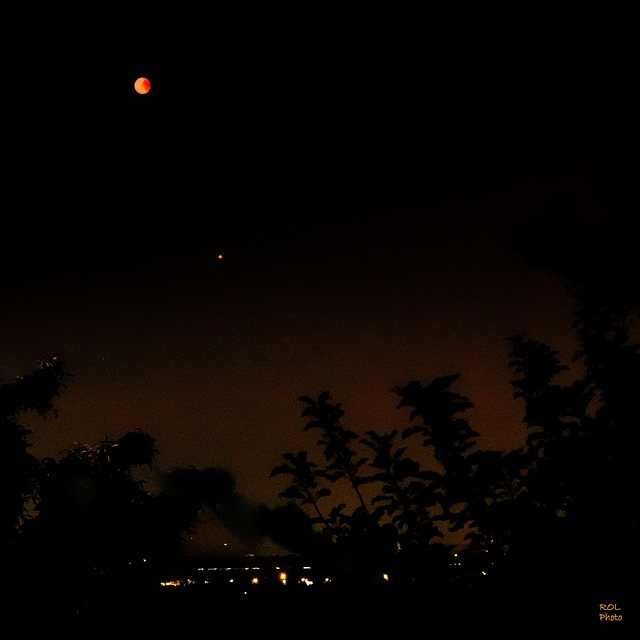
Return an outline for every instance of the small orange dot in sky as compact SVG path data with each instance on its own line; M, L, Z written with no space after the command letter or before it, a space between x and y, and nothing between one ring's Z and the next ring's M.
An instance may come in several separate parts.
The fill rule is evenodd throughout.
M219 254L218 257L219 260L221 260L223 256L221 255L223 254Z
M150 81L146 78L142 77L136 80L134 87L137 92L141 94L145 94L149 92L151 87Z

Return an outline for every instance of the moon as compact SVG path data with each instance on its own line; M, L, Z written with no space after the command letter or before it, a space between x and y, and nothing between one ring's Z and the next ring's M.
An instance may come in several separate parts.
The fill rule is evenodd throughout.
M150 81L146 77L142 77L137 79L134 85L135 90L140 94L145 94L149 92L151 87Z

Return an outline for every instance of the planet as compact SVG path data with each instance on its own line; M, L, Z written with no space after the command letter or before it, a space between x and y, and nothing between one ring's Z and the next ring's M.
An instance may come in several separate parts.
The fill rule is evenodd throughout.
M134 87L137 92L141 94L145 94L149 92L151 87L150 81L146 77L141 77L136 80Z

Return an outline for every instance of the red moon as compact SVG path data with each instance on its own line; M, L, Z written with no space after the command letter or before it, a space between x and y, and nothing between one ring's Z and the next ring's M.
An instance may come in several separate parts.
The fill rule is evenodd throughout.
M135 90L140 94L145 94L149 92L151 87L151 82L146 78L142 77L137 79L134 85Z

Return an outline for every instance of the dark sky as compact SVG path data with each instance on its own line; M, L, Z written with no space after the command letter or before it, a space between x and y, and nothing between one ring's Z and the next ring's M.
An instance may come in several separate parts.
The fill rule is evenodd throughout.
M506 251L513 226L541 212L557 195L569 196L589 216L605 211L592 197L592 185L603 172L637 173L636 76L630 76L635 44L607 31L573 29L544 20L525 31L519 21L508 31L472 19L420 17L399 13L393 16L269 15L234 20L224 16L87 22L87 30L26 32L12 69L22 89L12 106L9 178L4 190L0 377L7 379L30 370L43 354L60 354L75 377L59 403L59 419L33 423L34 454L56 456L75 440L92 442L142 426L158 439L157 472L184 465L228 467L248 499L273 505L283 483L267 478L282 452L310 447L315 438L303 435L298 396L328 390L346 406L346 423L360 431L405 425L408 416L395 409L394 385L461 371L458 389L477 404L468 415L486 447L514 448L522 439L520 406L512 400L505 337L520 331L553 344L566 359L573 355L569 305L561 283L546 274L531 272ZM151 79L152 92L141 97L132 88L139 75ZM25 73L38 78L27 87Z

